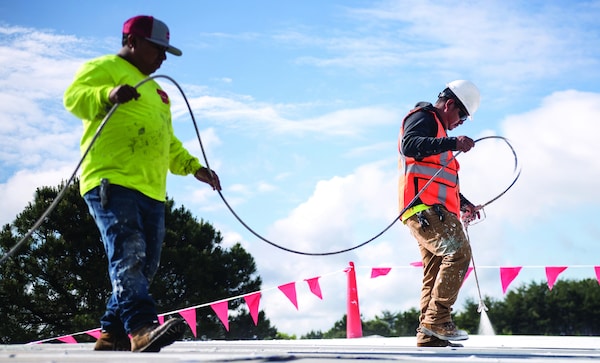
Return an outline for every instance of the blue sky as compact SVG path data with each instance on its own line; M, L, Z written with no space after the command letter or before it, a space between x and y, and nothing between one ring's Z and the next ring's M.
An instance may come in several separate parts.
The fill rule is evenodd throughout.
M57 185L70 176L78 161L81 123L62 108L62 95L78 66L89 58L119 51L121 26L129 16L151 14L169 24L172 43L184 51L182 57L170 56L157 73L170 76L180 84L192 105L211 167L220 174L225 198L245 222L266 238L293 249L317 253L351 247L378 234L397 214L397 137L401 120L417 101L433 101L448 81L467 78L479 86L483 98L475 118L450 133L478 138L492 134L507 137L516 149L523 172L514 188L486 209L487 219L469 229L483 295L502 297L497 266L526 266L511 288L533 281L545 281L543 266L572 266L560 278L594 278L592 265L599 265L597 247L600 228L596 220L599 199L600 158L595 157L600 114L600 32L597 21L600 13L599 1L492 1L443 4L435 1L131 1L75 2L42 0L0 3L0 193L2 200L0 223L10 223L31 199L37 186ZM169 176L168 195L222 232L227 246L239 241L255 257L265 289L298 280L299 311L276 291L264 292L261 307L280 331L300 335L313 330L327 330L346 313L345 265L356 262L362 315L370 319L383 310L398 311L418 306L421 271L407 265L419 259L418 250L407 229L399 224L369 245L345 254L322 257L301 256L276 249L253 236L230 214L216 193L189 177ZM504 189L513 176L513 153L502 143L482 140L471 152L460 155L462 192L476 204L483 203ZM175 132L193 154L202 157L184 101L170 82L159 80L173 101ZM301 280L322 275L323 301L312 296ZM477 299L475 280L470 276L461 293L458 310L465 298ZM388 276L370 279L370 267L394 267Z

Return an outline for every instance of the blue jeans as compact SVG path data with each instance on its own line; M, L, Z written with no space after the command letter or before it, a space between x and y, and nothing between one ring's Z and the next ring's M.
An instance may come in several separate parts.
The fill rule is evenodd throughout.
M149 286L159 266L162 245L165 234L165 203L150 198L137 191L115 185L110 185L108 203L102 207L99 186L84 194L84 198L100 232L108 261L108 271L112 287L112 294L107 303L106 311L101 319L101 328L107 331L117 333L130 333L147 324L158 321L155 303L149 292Z

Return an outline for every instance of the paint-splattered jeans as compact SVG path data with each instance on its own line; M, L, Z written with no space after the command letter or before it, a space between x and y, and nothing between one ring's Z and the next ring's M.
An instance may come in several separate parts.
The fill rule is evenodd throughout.
M149 294L149 286L159 266L162 244L165 234L164 220L165 212L165 203L151 199L139 192L116 185L110 185L108 202L104 208L101 203L99 187L93 189L83 196L100 232L108 260L108 271L112 287L112 294L107 303L107 309L101 320L101 329L116 333L130 333L146 324L157 321L155 302Z
M443 221L433 207L421 212L423 216L430 225L423 227L419 221L418 216L414 215L407 219L406 224L409 228L412 235L417 239L422 258L424 275L421 293L420 308L420 322L431 324L440 324L452 321L451 315L452 307L456 301L471 259L471 249L460 221L455 214L449 212L443 207L438 209L442 216ZM417 337L417 342L425 342L432 338L419 333Z

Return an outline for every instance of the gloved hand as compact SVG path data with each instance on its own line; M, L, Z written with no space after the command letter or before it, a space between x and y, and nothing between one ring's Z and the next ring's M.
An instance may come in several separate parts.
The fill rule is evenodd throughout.
M481 206L476 206L472 204L468 204L461 207L461 213L462 211L461 219L464 224L468 224L481 217L480 212L482 208Z

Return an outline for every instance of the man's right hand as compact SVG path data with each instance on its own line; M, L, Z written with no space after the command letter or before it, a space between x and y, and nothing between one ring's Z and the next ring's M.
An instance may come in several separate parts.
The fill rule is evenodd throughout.
M455 138L457 139L457 141L456 146L457 150L462 152L466 152L473 148L475 144L474 140L466 136L459 136Z
M128 102L133 99L137 100L140 96L136 89L132 86L124 84L126 85L120 85L112 89L109 95L109 101L113 104L120 103L124 103Z

